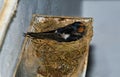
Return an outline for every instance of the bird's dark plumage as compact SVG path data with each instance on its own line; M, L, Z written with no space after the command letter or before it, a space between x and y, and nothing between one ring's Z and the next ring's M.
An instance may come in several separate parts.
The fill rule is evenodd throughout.
M46 39L51 39L61 42L66 42L75 41L83 37L84 36L86 27L85 26L82 22L75 22L73 23L68 25L64 27L58 28L58 29L45 32L33 33L35 32L28 32L24 35L32 36L30 37L41 39L48 38Z

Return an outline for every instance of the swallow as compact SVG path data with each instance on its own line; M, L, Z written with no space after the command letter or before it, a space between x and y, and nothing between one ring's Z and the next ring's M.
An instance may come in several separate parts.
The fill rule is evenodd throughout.
M66 25L65 27L61 27L55 30L53 30L45 32L37 32L39 33L29 32L25 33L25 36L29 36L37 39L46 39L44 38L55 40L61 42L69 42L78 40L84 36L86 32L86 26L81 22L74 22L74 23Z

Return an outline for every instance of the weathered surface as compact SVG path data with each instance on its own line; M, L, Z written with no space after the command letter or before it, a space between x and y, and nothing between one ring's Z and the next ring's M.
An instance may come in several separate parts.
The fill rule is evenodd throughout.
M6 32L8 28L10 21L12 21L12 18L17 8L17 6L18 0L4 0L4 3L1 10L0 11L0 50L4 41L4 38L6 34Z
M55 15L70 16L81 16L82 6L81 8L82 4L82 1L80 0L72 1L74 0L59 0L61 1L57 0L48 0L50 1L46 0L19 0L19 2L18 6L17 11L12 21L11 22L8 30L7 33L4 43L2 47L2 49L0 49L0 76L3 77L13 77L14 74L13 74L15 70L16 64L18 62L20 53L21 53L21 47L23 43L23 38L24 40L23 34L28 28L30 21L32 17L32 14L38 13L37 14ZM0 0L0 4L2 7L3 0ZM75 6L75 10L74 8Z
M67 42L58 42L54 40L42 39L34 39L27 37L26 37L24 42L22 52L24 53L21 55L21 59L20 64L17 70L17 77L43 77L41 76L48 77L50 76L55 77L76 77L80 76L81 77L85 77L86 68L87 64L88 51L89 47L89 43L91 39L93 31L92 30L92 19L90 18L86 18L62 17L49 17L44 16L42 17L38 15L34 15L32 21L31 20L31 25L29 29L30 32L42 32L55 29L60 27L64 27L66 25L76 21L79 21L85 24L86 28L86 33L84 36L84 37L77 41ZM63 18L62 19L62 20L59 19Z
M5 38L4 44L3 45L1 49L0 47L0 77L13 77L13 73L15 72L16 64L18 61L19 57L23 42L24 37L23 36L23 32L27 32L26 31L29 25L30 21L32 17L32 14L35 13L35 8L37 8L33 5L30 4L34 4L38 3L34 0L35 1L31 0L20 0L19 4L18 5L17 11L15 15L15 16L11 22ZM29 8L30 7L32 8Z

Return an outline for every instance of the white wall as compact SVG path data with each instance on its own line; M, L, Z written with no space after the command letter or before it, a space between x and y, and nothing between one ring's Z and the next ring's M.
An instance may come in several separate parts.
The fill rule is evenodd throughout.
M0 0L0 11L1 9L3 4L3 0Z
M92 53L93 59L94 57L92 64L94 65L90 65L93 67L88 71L92 71L89 73L91 73L89 77L118 77L120 73L120 66L119 68L120 62L120 30L120 2L119 0L113 1L108 0L104 1L84 1L83 4L83 10L82 12L83 16L88 17L93 17L94 19L94 36L91 44L94 48L92 52Z

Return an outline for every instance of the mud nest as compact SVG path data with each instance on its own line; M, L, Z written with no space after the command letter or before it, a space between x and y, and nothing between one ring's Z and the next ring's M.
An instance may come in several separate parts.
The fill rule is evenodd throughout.
M87 28L87 32L84 37L83 36L80 40L69 42L58 42L54 40L44 39L36 39L28 37L26 37L24 42L23 49L24 54L23 55L22 60L20 65L23 67L22 70L25 70L23 71L28 73L27 74L33 73L38 77L69 77L76 72L81 71L83 71L84 67L84 63L83 63L88 54L89 42L92 36L92 32L91 19L72 18L58 17L43 17L35 15L32 20L31 25L28 31L31 32L43 32L52 30L56 29L60 27L64 27L66 25L70 24L74 22L79 21L85 24L86 28ZM88 20L89 21L84 21L84 20ZM24 67L26 69L23 69Z

